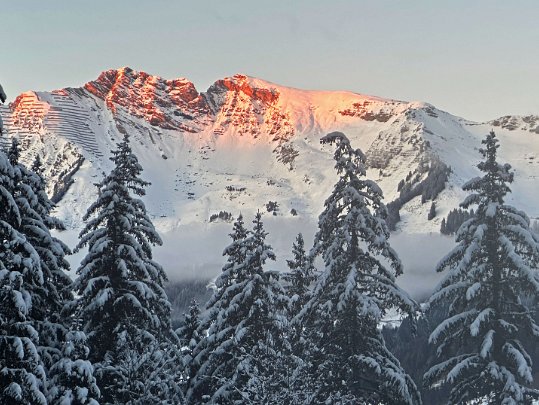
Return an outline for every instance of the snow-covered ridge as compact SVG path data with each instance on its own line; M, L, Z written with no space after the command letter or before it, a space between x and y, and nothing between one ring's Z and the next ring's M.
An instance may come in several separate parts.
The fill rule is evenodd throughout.
M105 71L96 79L79 88L24 93L8 106L0 106L0 112L8 137L21 137L24 159L29 162L38 153L42 156L50 182L49 192L62 197L57 212L73 230L80 229L82 215L95 197L95 184L110 168L109 153L125 131L132 135L133 148L145 170L142 177L152 182L145 202L160 231L173 246L164 245L161 257L170 273L217 273L221 262L220 252L226 241L229 224L209 221L209 217L223 211L236 215L241 211L247 219L259 209L266 212L268 203L277 203L278 211L265 214L278 257L284 261L297 231L304 231L307 240L311 236L318 214L336 179L333 168L332 147L319 144L320 137L332 131L341 131L349 137L353 146L365 152L369 165L368 176L380 184L387 203L399 197L398 185L412 173L414 180L423 181L434 161L452 168L448 183L435 199L437 217L427 221L431 200L423 203L420 196L408 200L400 210L401 220L394 238L397 243L400 235L439 233L441 220L465 197L459 186L478 173L474 165L479 161L481 140L491 129L495 130L501 143L500 160L510 162L516 171L510 202L534 217L539 217L537 201L539 166L538 117L506 117L486 123L475 123L437 109L428 103L398 101L344 91L312 91L289 88L245 75L238 75L218 80L205 92L199 92L188 79L169 80L127 68ZM198 249L198 245L210 247L210 255ZM68 190L54 190L54 183ZM184 250L178 247L182 242L190 246Z

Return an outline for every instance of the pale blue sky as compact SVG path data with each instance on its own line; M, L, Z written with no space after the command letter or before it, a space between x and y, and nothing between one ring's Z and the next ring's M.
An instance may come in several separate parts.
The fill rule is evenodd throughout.
M96 77L101 71L126 65L168 78L185 77L194 82L199 91L204 91L214 80L237 73L243 73L281 84L306 89L346 90L404 100L425 100L453 113L473 120L487 120L506 114L539 114L539 3L535 0L521 1L437 0L347 1L239 1L152 1L72 0L28 1L4 1L0 6L0 79L10 100L24 90L48 90L69 86L78 86Z

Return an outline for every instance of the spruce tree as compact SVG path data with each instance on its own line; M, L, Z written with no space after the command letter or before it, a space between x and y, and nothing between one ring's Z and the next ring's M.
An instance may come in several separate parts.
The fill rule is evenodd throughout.
M29 170L19 162L20 150L17 139L13 138L8 154L10 162L14 170L14 194L16 203L19 209L21 221L18 228L38 254L43 277L43 284L37 291L30 315L40 339L38 349L44 365L47 371L59 358L62 344L67 329L62 314L63 306L73 297L70 289L71 281L67 273L71 269L65 257L71 253L68 247L62 242L51 234L51 229L64 229L62 222L50 215L54 205L48 197L45 190L46 184L41 172L40 161L36 161L33 166L38 172Z
M292 251L293 259L287 260L287 264L290 271L281 277L286 281L285 289L290 300L290 316L293 317L298 314L310 298L310 291L311 285L315 278L315 268L310 257L306 254L303 236L300 232L292 246Z
M289 301L288 312L288 317L291 321L296 317L308 302L311 297L312 285L316 277L317 273L312 257L306 253L303 235L300 233L293 244L292 249L293 258L286 261L290 271L281 275ZM306 350L306 343L302 335L304 327L301 321L296 320L291 322L287 332L287 337L291 346L292 354L288 360L285 369L287 374L288 388L288 400L295 404L308 403L311 401L311 392L305 388L311 386L307 382L312 380L309 375L308 364L301 358Z
M46 404L46 375L38 350L39 336L32 318L32 312L40 303L39 293L43 290L44 278L38 253L20 231L22 220L17 199L16 182L18 177L17 168L13 167L4 153L0 152L0 313L0 404Z
M98 364L97 376L101 379L105 376L114 378L114 383L106 383L100 382L100 388L111 390L115 398L113 402L131 405L161 404L166 405L176 405L184 403L182 388L184 384L182 357L177 344L172 344L168 341L161 341L125 331L118 336L115 349L110 352L105 363ZM141 345L141 338L146 344L142 349Z
M179 338L182 349L188 357L199 342L201 338L199 334L200 322L200 309L197 301L193 299L189 308L189 313L184 315L184 324L176 332Z
M387 211L382 201L382 191L374 182L366 179L365 157L360 150L353 149L345 135L337 131L322 138L322 143L336 144L335 159L337 172L340 176L330 196L325 202L325 208L319 218L319 225L311 255L322 255L325 268L316 283L310 300L295 320L304 326L306 345L304 356L311 368L310 377L304 390L313 391L312 403L336 403L417 404L421 402L416 386L386 347L379 326L383 317L391 307L395 307L411 315L418 308L414 301L395 284L395 277L402 273L402 265L396 253L388 243L389 231L385 221Z
M430 209L428 215L428 219L429 221L435 218L436 216L436 206L434 200L431 204Z
M512 404L531 403L532 399L539 399L539 391L532 387L533 380L531 359L522 342L525 337L531 337L537 342L539 328L534 319L535 307L539 294L539 237L530 230L530 222L525 213L503 202L510 191L509 184L514 180L510 165L497 163L498 140L492 131L482 142L484 146L480 149L483 159L477 166L484 175L471 180L463 186L464 190L472 192L460 206L465 207L477 206L474 216L461 225L456 237L457 246L437 265L437 272L447 272L430 299L430 305L444 304L449 307L448 317L435 328L430 337L430 342L438 346L439 362L425 374L426 383L433 385L448 383L451 387L450 404L457 404L480 401L496 404Z
M278 367L283 364L281 355L289 348L283 334L287 319L283 316L287 303L284 291L275 272L264 271L263 267L267 259L276 260L271 247L265 243L266 234L259 212L255 218L253 231L248 233L244 227L241 215L235 223L231 234L232 242L224 251L228 258L221 274L216 281L216 290L208 305L208 317L200 324L201 335L207 336L195 347L193 354L193 374L187 395L188 402L193 404L208 403L230 404L237 403L275 403L273 398L283 393L286 382L282 378L283 373Z
M72 396L71 388L55 385L60 377L56 373L60 371L58 365L63 364L68 360L64 358L65 352L62 348L70 344L68 331L70 320L64 317L63 308L73 297L71 291L71 280L68 276L69 266L65 256L70 253L66 245L50 234L51 229L64 229L62 222L50 215L54 206L45 192L46 184L42 172L41 162L39 158L35 160L31 171L19 162L20 152L18 141L14 138L8 154L14 175L13 196L19 211L20 219L18 229L35 250L39 258L42 276L42 284L35 290L31 310L28 317L39 338L37 349L39 356L49 380L46 388L49 401L54 402L55 396L67 400ZM74 352L70 355L69 362L88 364L86 360L72 357L78 352ZM84 368L85 378L92 379L91 367ZM81 392L85 392L88 387L84 387Z
M150 378L158 368L171 363L165 358L176 355L177 337L171 329L170 304L163 288L166 276L162 267L152 259L152 245L161 245L161 240L147 214L143 202L134 196L143 196L148 183L139 178L142 169L129 144L129 138L126 134L110 158L116 167L98 184L99 192L97 201L90 206L84 217L88 222L82 231L77 249L88 247L88 252L77 271L79 276L73 285L78 296L72 306L75 310L75 316L88 338L90 357L96 368L96 374L104 402L136 403L150 395L171 400L177 391L174 375L169 375L166 386L155 387Z
M66 334L61 353L61 357L51 368L51 376L49 394L49 403L53 404L72 405L99 405L97 400L101 395L94 376L94 368L90 361L87 360L89 352L86 342L86 337L84 333L79 331L71 331Z
M189 313L184 315L184 323L176 332L179 338L182 355L182 363L184 367L184 377L182 380L183 385L182 390L183 391L187 390L188 377L191 373L193 358L193 352L202 339L200 335L200 328L201 320L200 309L197 301L193 299L189 308Z
M37 348L49 380L47 385L49 402L59 401L61 397L64 403L96 403L94 398L99 397L99 391L94 385L93 368L87 359L83 349L70 349L73 345L77 345L83 333L75 331L69 332L71 320L65 316L64 307L73 297L71 290L71 280L67 274L70 269L65 256L70 254L68 247L49 232L53 229L64 230L63 223L50 215L54 205L46 194L46 182L42 173L42 164L38 155L34 161L31 170L19 163L20 152L18 143L15 138L9 151L9 157L16 174L16 200L21 216L21 224L20 229L39 255L43 276L43 285L38 291L36 303L32 308L31 317L35 328L39 336L39 344ZM85 384L81 387L68 385L78 383ZM78 377L74 376L78 372L83 374ZM76 358L80 354L82 358Z
M234 332L234 328L241 320L241 313L237 314L238 310L237 306L232 307L227 311L233 298L241 292L243 277L242 271L246 256L246 240L249 233L244 224L243 216L241 213L234 223L232 231L229 235L232 241L224 250L223 255L228 257L221 273L215 282L215 290L206 307L207 311L206 317L201 320L199 335L205 336L192 351L193 358L190 362L189 373L189 385L186 397L188 404L202 403L210 398L209 393L216 391L218 386L228 378L217 375L211 375L212 370L208 370L210 365L210 354L214 357L221 356L222 370L218 370L221 374L230 373L231 366L224 361L231 361L231 351L227 350L232 345L231 338ZM220 348L225 345L225 349Z
M446 221L444 217L441 222L440 233L443 234L447 234L450 232L447 232L446 227Z

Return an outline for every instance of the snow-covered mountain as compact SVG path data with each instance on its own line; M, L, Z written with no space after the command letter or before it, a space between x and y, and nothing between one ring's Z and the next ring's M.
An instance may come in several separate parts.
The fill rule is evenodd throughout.
M236 215L241 211L248 219L258 210L277 205L277 211L265 214L271 242L282 259L277 265L282 267L296 233L303 230L308 240L314 231L318 214L336 179L333 167L331 146L320 145L319 138L331 131L342 131L367 154L370 176L382 187L387 202L396 201L403 188L417 191L400 200L400 218L393 240L408 267L408 278L403 281L412 285L419 282L428 290L436 276L425 273L453 241L439 235L441 219L464 198L460 186L476 174L481 139L493 128L501 141L500 158L515 167L515 181L510 202L535 218L539 217L538 191L539 161L539 116L504 117L485 123L472 122L437 109L428 103L391 100L344 91L307 91L284 87L242 74L216 81L206 92L201 93L186 79L167 80L128 68L105 71L96 79L79 88L68 88L46 92L25 92L9 105L0 107L6 134L1 141L8 142L10 137L19 137L24 149L23 160L30 162L38 152L46 163L50 193L58 204L58 214L71 230L65 236L73 240L82 223L82 215L96 196L95 184L110 167L108 156L124 132L131 134L133 147L145 170L145 178L152 182L145 201L166 244L156 252L171 276L192 277L218 274L222 260L220 254L227 241L230 225L221 219L209 220L222 211ZM434 192L437 216L428 222L431 194L421 196L421 189L430 188L439 173L450 173L442 192Z

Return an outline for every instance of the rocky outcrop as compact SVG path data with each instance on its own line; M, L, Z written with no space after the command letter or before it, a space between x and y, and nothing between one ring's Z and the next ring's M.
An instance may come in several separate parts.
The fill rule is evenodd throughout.
M534 115L522 116L503 116L488 123L495 127L500 127L512 131L519 129L527 131L534 133L539 134L539 116Z
M204 95L215 114L215 125L214 134L219 135L231 128L240 136L249 135L256 138L262 135L268 136L270 140L283 142L291 138L295 134L294 127L289 116L279 105L280 92L274 88L258 87L253 84L249 77L242 75L235 76L219 80L212 85Z
M10 105L11 114L10 125L20 130L27 130L31 132L39 132L43 127L44 119L49 110L49 105L41 100L35 92L30 91L20 94Z
M279 98L279 94L276 89L259 88L252 86L249 82L247 76L238 74L231 78L227 78L217 81L213 86L219 87L223 87L228 90L234 92L241 92L254 101L259 101L265 104L270 105L276 102Z
M117 113L120 106L130 114L144 119L152 125L165 129L174 129L189 132L199 132L204 124L207 117L211 112L205 98L198 93L193 83L185 79L176 79L168 80L142 72L135 71L127 67L119 69L105 71L94 81L87 83L84 88L97 97L105 101L106 105L113 113Z
M246 75L237 75L217 81L205 93L199 94L192 82L185 79L168 80L124 67L126 68L105 71L94 81L88 83L83 87L93 95L105 101L106 106L118 117L121 109L134 116L145 120L152 125L157 127L194 133L202 131L208 125L215 124L215 132L218 136L232 126L239 135L249 135L256 137L266 133L275 140L288 139L293 135L294 131L287 115L278 108L279 92L275 89L253 86Z
M397 103L386 102L382 103L377 103L370 100L366 100L353 103L350 107L339 111L342 116L347 116L360 118L366 121L370 121L387 122L392 116L392 112L391 107Z

